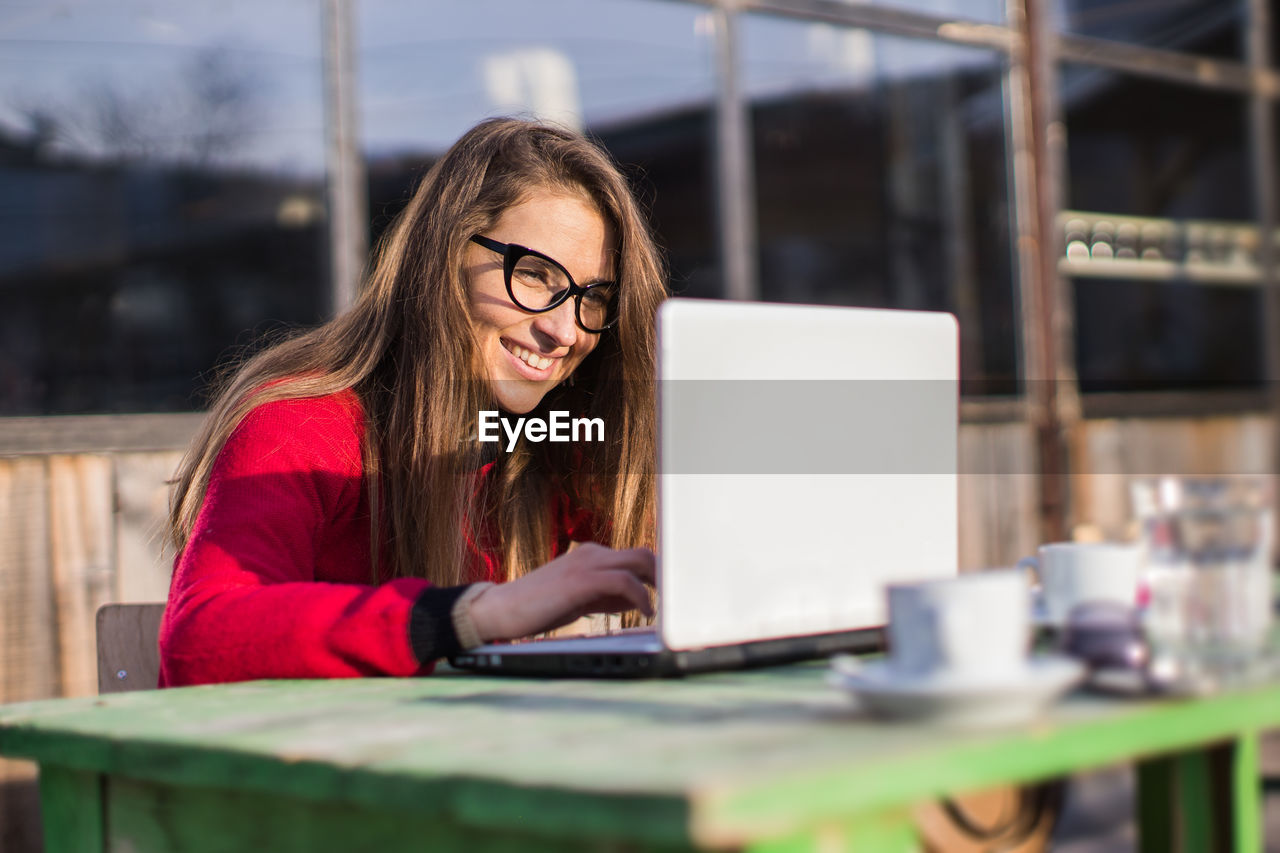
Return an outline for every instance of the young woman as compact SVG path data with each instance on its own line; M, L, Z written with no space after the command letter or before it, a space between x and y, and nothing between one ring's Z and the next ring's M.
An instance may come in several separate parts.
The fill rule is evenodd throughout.
M179 552L161 633L162 686L248 679L422 674L441 657L483 642L540 633L592 612L651 611L647 586L653 579L654 469L654 314L665 293L658 254L625 181L606 154L576 134L530 122L502 118L481 124L462 137L428 173L382 245L355 306L329 323L254 356L228 381L178 473L168 531ZM603 421L603 441L566 442L480 442L480 412L545 418L554 411Z

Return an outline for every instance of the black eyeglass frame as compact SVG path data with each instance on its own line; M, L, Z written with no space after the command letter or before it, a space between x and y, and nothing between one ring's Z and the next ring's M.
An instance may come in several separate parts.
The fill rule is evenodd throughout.
M546 313L556 309L571 297L574 301L575 321L580 328L589 333L600 334L615 325L619 319L616 315L601 328L591 328L584 323L581 316L582 297L587 293L598 288L615 286L616 282L597 282L584 286L578 285L565 267L553 258L536 250L514 243L505 243L480 235L472 235L470 241L503 256L504 279L508 295L514 305L526 312L535 314ZM540 309L530 308L524 305L516 298L512 284L512 275L518 262L526 256L534 256L553 265L565 274L569 286L554 297L548 305Z

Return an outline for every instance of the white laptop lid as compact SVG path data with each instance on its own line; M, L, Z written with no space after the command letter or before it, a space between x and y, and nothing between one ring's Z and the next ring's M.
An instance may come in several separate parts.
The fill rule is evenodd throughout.
M953 316L941 313L671 299L659 311L659 632L667 648L686 649L882 625L885 621L885 583L955 575L957 568L958 327Z

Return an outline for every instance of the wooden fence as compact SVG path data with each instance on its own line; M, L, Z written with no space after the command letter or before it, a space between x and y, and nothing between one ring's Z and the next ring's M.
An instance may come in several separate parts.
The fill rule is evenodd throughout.
M167 593L171 556L161 546L169 480L181 454L175 451L136 453L0 457L0 703L95 694L97 685L94 615L98 605L111 601L163 600ZM32 764L0 761L0 850L22 853L39 850L39 824Z

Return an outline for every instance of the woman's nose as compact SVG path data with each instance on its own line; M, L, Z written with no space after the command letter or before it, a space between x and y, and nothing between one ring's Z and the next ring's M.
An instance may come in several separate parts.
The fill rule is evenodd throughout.
M564 303L552 310L535 316L533 324L534 328L553 340L557 346L569 347L577 340L578 330L576 321L574 301L568 298Z

